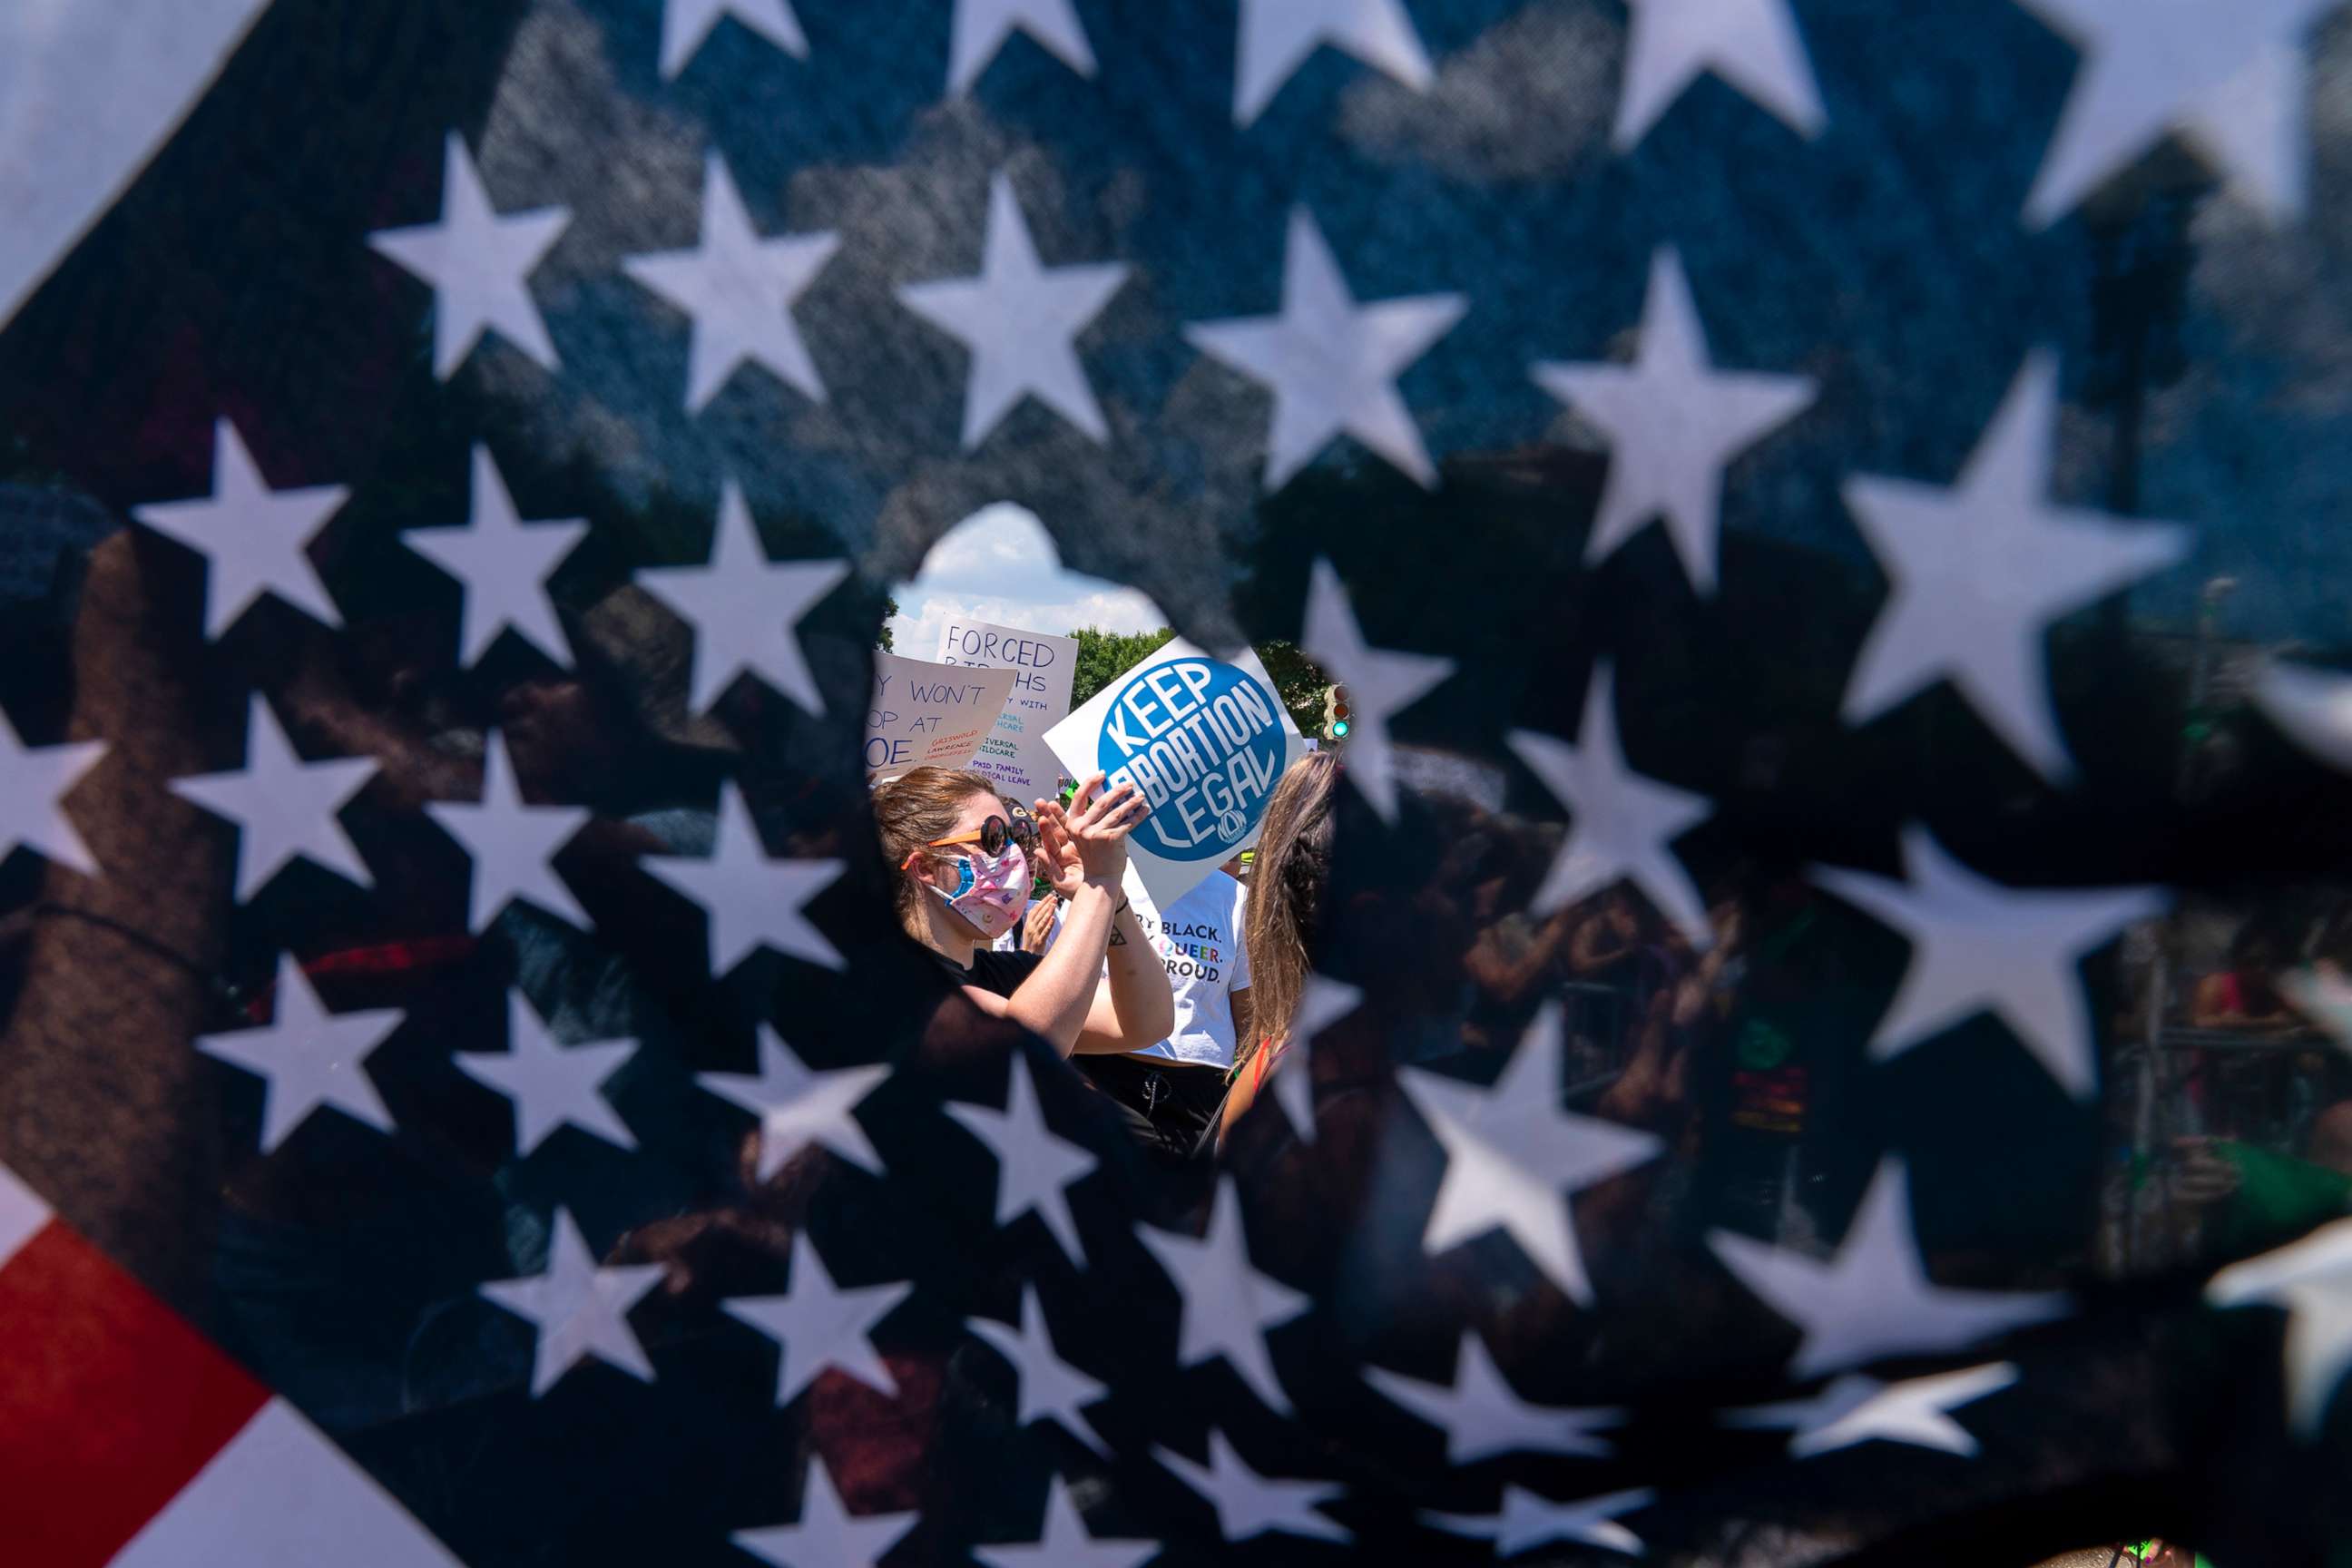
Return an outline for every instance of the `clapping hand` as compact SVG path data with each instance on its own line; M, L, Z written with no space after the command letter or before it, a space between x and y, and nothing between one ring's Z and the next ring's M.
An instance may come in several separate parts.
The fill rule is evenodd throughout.
M1121 879L1128 859L1127 837L1149 814L1149 802L1130 781L1105 790L1103 774L1097 773L1083 784L1066 808L1052 800L1037 800L1034 808L1040 833L1039 853L1045 875L1057 894L1066 900L1089 881L1109 886Z
M1058 900L1048 899L1034 902L1025 918L1020 946L1022 952L1041 956L1045 952L1058 908Z

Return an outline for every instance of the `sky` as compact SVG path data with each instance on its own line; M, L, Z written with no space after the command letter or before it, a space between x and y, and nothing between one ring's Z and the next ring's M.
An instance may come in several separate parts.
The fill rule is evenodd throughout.
M950 619L983 620L1034 632L1058 636L1087 626L1116 632L1151 631L1168 623L1154 602L1136 589L1063 569L1050 537L1033 512L1009 502L999 502L973 514L943 535L925 558L915 580L892 587L901 613L889 622L898 655L923 659L935 659L941 630Z

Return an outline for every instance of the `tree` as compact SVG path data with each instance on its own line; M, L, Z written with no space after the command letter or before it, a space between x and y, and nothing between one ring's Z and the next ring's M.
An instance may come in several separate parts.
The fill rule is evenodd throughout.
M1275 638L1255 646L1256 653L1296 725L1302 734L1315 735L1323 721L1323 692L1333 682L1330 677L1309 660L1292 642Z
M899 606L894 596L886 596L877 644L883 651L895 652L894 633L890 623L899 614Z
M1073 676L1072 708L1080 707L1124 671L1130 668L1173 637L1172 628L1163 627L1150 633L1118 634L1090 627L1066 633L1079 643Z

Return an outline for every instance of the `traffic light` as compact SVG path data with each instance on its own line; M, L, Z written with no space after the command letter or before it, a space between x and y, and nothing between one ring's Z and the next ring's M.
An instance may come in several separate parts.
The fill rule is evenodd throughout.
M1337 684L1327 688L1324 694L1323 721L1320 730L1320 738L1328 741L1343 740L1350 732L1349 706L1344 688Z

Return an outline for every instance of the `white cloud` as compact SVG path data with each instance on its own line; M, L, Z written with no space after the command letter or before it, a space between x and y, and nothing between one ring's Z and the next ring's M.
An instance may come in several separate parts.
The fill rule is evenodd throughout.
M1058 570L1058 553L1039 520L1026 509L1002 501L981 510L949 531L929 552L919 568L917 582L935 587L988 590L992 584L1018 579L1039 570Z
M1122 633L1152 630L1168 624L1167 616L1150 598L1133 588L1064 569L1050 537L1034 513L1010 503L997 503L960 522L934 545L913 580L892 588L901 611L890 623L897 651L907 658L933 658L943 629L951 619L982 620L1053 636L1088 626Z

